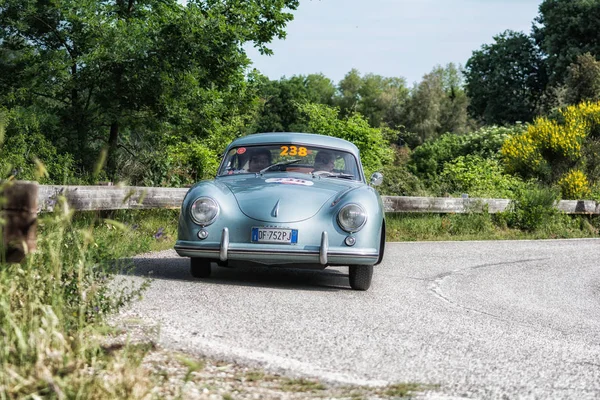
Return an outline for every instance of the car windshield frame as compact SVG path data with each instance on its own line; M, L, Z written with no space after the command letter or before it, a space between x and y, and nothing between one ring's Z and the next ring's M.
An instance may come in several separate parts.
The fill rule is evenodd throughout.
M217 173L217 177L244 174L260 174L280 172L293 172L309 174L316 176L332 178L340 178L364 182L361 165L356 155L348 151L337 148L315 145L308 145L292 143L270 143L261 145L241 146L230 146L224 156ZM322 162L315 165L316 159ZM323 170L330 173L317 173Z

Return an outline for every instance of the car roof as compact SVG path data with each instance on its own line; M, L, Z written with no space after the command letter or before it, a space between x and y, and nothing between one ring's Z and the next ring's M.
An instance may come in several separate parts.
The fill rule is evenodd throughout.
M301 145L312 145L347 151L356 155L360 154L358 148L352 143L346 140L339 138L317 134L290 132L270 132L268 133L259 133L246 136L234 140L228 147L228 149L232 147L287 143Z

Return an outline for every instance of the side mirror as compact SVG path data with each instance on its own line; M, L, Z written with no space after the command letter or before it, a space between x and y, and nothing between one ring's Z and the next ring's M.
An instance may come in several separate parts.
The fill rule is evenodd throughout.
M383 174L379 172L376 172L372 174L370 180L370 185L373 186L380 186L383 181Z

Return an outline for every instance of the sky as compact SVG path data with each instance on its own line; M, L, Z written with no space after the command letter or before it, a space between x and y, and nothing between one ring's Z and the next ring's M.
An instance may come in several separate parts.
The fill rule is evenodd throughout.
M321 73L337 84L353 67L363 75L369 73L390 77L404 77L410 87L437 65L444 66L449 63L464 65L475 50L480 49L482 45L493 43L494 36L508 29L529 34L541 0L301 0L298 9L293 12L295 19L286 26L287 37L283 40L276 40L268 46L276 53L272 56L264 56L250 46L245 49L255 68L272 80L299 75Z

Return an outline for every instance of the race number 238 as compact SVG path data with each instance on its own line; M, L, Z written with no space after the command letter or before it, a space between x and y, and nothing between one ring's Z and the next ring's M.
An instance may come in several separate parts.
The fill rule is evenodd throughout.
M300 156L302 157L307 156L308 152L306 148L305 147L289 146L281 146L281 150L280 155L283 156Z

